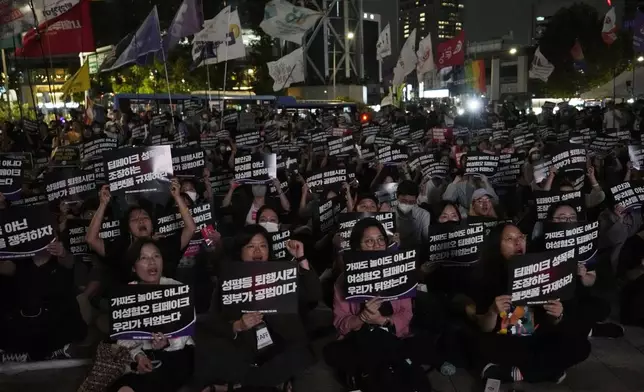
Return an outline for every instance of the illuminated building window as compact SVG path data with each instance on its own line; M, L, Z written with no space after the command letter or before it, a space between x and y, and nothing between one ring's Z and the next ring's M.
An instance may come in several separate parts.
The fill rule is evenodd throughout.
M404 36L404 38L407 38L409 35L409 33L405 33Z
M423 17L419 18L420 23L421 22L424 22L426 20L424 19L426 18Z

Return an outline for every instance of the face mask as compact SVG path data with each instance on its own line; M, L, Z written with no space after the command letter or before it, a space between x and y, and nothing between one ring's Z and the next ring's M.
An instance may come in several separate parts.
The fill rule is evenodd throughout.
M194 191L186 191L185 193L189 196L192 201L195 202L197 199L197 193Z
M277 223L271 222L262 222L258 224L265 228L269 233L273 233L278 231L279 230L279 226Z
M253 185L252 188L252 192L254 197L261 197L265 196L266 192L266 187L262 185Z
M410 212L413 208L414 206L410 204L399 203L398 205L398 209L403 213L406 214Z

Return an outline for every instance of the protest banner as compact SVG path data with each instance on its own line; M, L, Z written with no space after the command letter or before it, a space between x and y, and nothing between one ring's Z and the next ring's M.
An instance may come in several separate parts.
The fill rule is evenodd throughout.
M584 198L581 191L563 192L557 190L553 191L539 191L535 190L534 193L537 211L537 220L541 221L546 220L549 209L554 205L561 202L564 202L571 205L577 212L578 216L578 220L582 220L585 216L583 208L584 204Z
M361 147L358 153L362 160L366 162L372 162L376 157L376 147L373 145L369 145Z
M363 125L362 132L362 136L363 138L367 138L373 136L375 136L380 133L381 130L379 125L366 125L368 126Z
M276 159L277 164L276 165L278 173L281 170L287 170L291 171L297 168L299 164L298 160L299 156L299 150L296 152L292 152L287 150L277 154Z
M529 148L533 146L535 142L535 138L533 134L531 133L526 133L528 132L526 129L525 133L522 133L514 137L513 142L515 149Z
M629 145L628 147L629 159L632 165L633 169L638 170L643 170L644 166L644 152L641 145Z
M551 159L551 166L560 171L566 172L577 171L584 173L586 172L586 157L587 153L585 148L579 146L573 143L559 143L556 147Z
M235 178L234 172L232 170L225 168L221 168L213 174L211 174L210 181L212 192L214 194L224 194L228 192L230 185L231 180Z
M496 187L512 187L516 186L517 181L521 173L523 162L521 155L517 154L501 154L499 157L499 166L497 171L489 181Z
M409 137L410 131L410 126L408 125L403 125L405 126L400 126L392 128L392 134L394 139L405 139Z
M298 310L298 278L297 265L291 262L275 261L268 262L232 262L222 263L220 276L221 286L221 301L224 311L232 314L256 312L267 314L295 314Z
M640 181L630 181L611 187L610 191L613 196L614 203L620 205L625 209L629 209L634 208L639 209L644 201L644 182Z
M339 224L339 218L342 210L346 209L346 201L343 195L339 195L332 199L326 201L318 206L318 214L314 214L314 226L317 232L323 235L333 231L337 224Z
M258 146L264 142L263 132L258 130L251 130L236 134L235 139L236 146L239 148L249 149L254 148Z
M169 122L167 115L164 113L158 114L153 115L150 121L149 128L149 134L154 136L155 135L162 135L165 131L165 129Z
M171 150L174 175L181 177L185 176L190 177L202 177L205 166L205 151L199 147L185 147L183 148L174 148Z
M114 194L121 195L147 193L168 193L170 185L170 178L173 174L172 156L170 146L155 146L153 147L137 147L114 150L103 153L104 161L104 170L107 175L110 191Z
M78 147L74 146L62 146L55 148L52 152L50 166L53 167L71 167L80 165L80 152Z
M235 157L234 164L235 179L237 183L244 184L262 184L267 182L276 177L277 173L277 169L276 154L255 153L250 155Z
M196 315L190 285L154 285L132 284L113 288L109 301L110 326L109 330L110 338L116 340L153 340L153 334L161 333L168 339L193 335L196 321Z
M185 225L180 213L175 209L175 211L157 218L156 231L162 238L164 238L181 232ZM195 234L199 234L201 229L214 223L214 219L212 207L209 201L201 204L193 206L189 210L197 227L196 226Z
M140 143L147 138L148 133L146 124L141 124L143 125L138 125L131 128L131 138L134 143Z
M19 198L22 189L23 181L23 161L19 159L12 159L3 155L0 159L0 192L4 195L7 200L15 200Z
M239 115L239 122L238 127L240 131L253 130L257 128L257 125L255 120L256 116L252 113L240 112Z
M186 117L190 118L199 116L203 113L204 109L202 102L198 99L192 99L190 100L184 101L183 106L184 113Z
M320 192L326 189L340 189L343 183L348 183L349 179L348 170L345 168L328 168L313 174L306 179L306 182L309 188L313 192Z
M40 125L38 121L31 120L27 119L23 119L22 122L22 127L25 132L33 136L39 136L40 131L39 127Z
M449 170L449 165L441 161L433 161L428 166L422 167L421 172L424 178L437 178L441 179L447 177Z
M329 156L348 156L355 151L355 146L353 140L353 136L350 135L348 136L335 137L327 139L329 154Z
M85 161L97 159L101 159L103 152L112 150L117 148L118 144L118 140L111 138L100 138L102 139L97 139L87 142L82 145L80 156L81 160Z
M95 160L87 163L83 166L83 170L87 173L93 173L95 180L97 184L97 189L101 185L106 184L107 180L104 169L104 165L103 161L99 160Z
M429 240L427 245L429 252L428 262L432 263L439 262L445 265L453 264L451 265L466 266L472 264L478 261L480 256L481 248L485 238L485 226L480 224L469 224L465 222L459 223L435 225L430 225L429 230Z
M589 145L588 149L597 153L607 154L611 152L619 143L619 139L609 136L596 136Z
M287 249L287 244L290 239L291 235L291 230L282 230L274 233L270 233L271 237L272 252L272 256L271 260L286 260L290 255Z
M349 213L341 213L339 216L339 227L337 233L341 239L340 249L345 251L351 248L349 241L353 228L360 220L368 218L376 218L383 227L390 237L396 232L396 215L392 212L366 213L354 212Z
M606 135L615 138L620 141L624 141L628 142L630 140L631 136L630 130L626 128L621 128L619 129L607 130Z
M416 156L412 157L408 164L410 169L410 170L415 171L420 168L422 171L422 168L427 167L433 162L434 162L434 157L430 154L423 154Z
M599 222L590 222L592 223L576 222L557 223L555 222L544 222L544 234L545 248L547 251L556 250L562 251L571 249L575 249L575 257L577 262L586 264L590 262L597 253L598 249Z
M207 150L212 151L216 149L220 142L220 140L217 136L213 135L210 135L202 134L200 138L199 145L205 150Z
M56 236L53 216L49 211L48 205L41 205L25 207L19 207L13 206L10 208L4 209L0 215L0 259L11 259L30 258L45 250L47 246L55 240Z
M408 155L406 146L398 144L392 144L381 147L378 147L377 154L377 160L381 163L388 165L396 165L407 161L409 157Z
M468 153L467 156L465 171L466 174L477 174L484 175L488 177L492 177L496 172L499 166L499 156L489 154L480 152L476 152L472 153Z
M86 241L86 235L90 224L90 220L82 219L69 219L66 226L65 247L73 256L80 256L93 254ZM107 219L102 222L100 231L99 232L99 238L110 241L114 241L121 237L121 222L118 220L113 220Z
M426 131L423 129L420 129L413 131L410 135L411 140L419 142L423 141L423 140L425 137Z
M540 305L552 300L568 301L574 297L577 271L577 264L574 250L568 250L563 252L557 251L538 253L531 253L513 257L507 262L508 274L508 292L512 298L512 303L516 305Z
M373 144L377 146L379 148L393 145L394 141L391 137L376 136L374 139Z
M491 142L494 143L500 143L506 141L509 137L509 131L505 129L497 129L492 132Z
M394 300L404 298L414 297L416 293L417 282L416 273L416 250L388 250L384 251L347 251L343 253L344 269L344 294L347 301L363 301L377 297L384 300Z
M82 203L88 197L96 194L97 190L95 177L94 173L75 168L65 168L67 169L56 170L46 173L44 181L46 186L47 197L49 202L63 199L68 202L73 202Z

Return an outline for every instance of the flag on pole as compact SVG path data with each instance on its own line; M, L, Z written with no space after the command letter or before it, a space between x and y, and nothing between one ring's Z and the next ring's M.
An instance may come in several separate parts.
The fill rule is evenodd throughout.
M108 72L133 63L140 63L144 62L148 54L156 52L162 49L162 41L159 28L158 12L156 5L132 37L127 46L112 65L100 72Z
M420 41L417 53L418 62L416 68L418 78L419 82L423 80L423 75L428 72L432 71L436 68L434 61L432 45L431 34L429 33L425 38Z
M394 71L393 85L399 85L404 83L406 76L416 69L417 59L415 47L416 35L416 29L414 29L406 41L401 50L400 56Z
M377 49L377 59L382 60L386 57L390 56L392 54L391 43L391 31L390 24L387 25L380 34L376 45Z
M223 42L226 38L229 32L229 23L232 19L231 10L231 6L225 6L214 18L207 20L203 23L204 28L195 34L194 41L203 42Z
M451 39L441 43L437 47L437 58L436 63L438 69L440 69L451 66L462 65L464 64L465 54L464 46L465 36L465 32L461 31L459 35Z
M90 11L90 0L81 0L80 2L55 18L49 19L39 25L37 29L30 29L24 36L22 40L22 48L16 49L16 56L28 58L51 56L55 55L74 54L82 52L92 52L96 49L94 39Z
M273 89L276 91L289 87L293 83L303 82L305 80L304 61L304 52L302 46L294 51L276 61L267 63L269 74L274 81Z
M322 16L322 13L303 7L295 6L287 1L283 0L271 0L266 5L264 11L264 18L259 27L267 34L274 38L281 39L301 45L306 34L316 23Z
M393 94L391 90L388 95L382 99L380 106L383 107L389 106L393 105Z
M613 6L606 14L604 20L602 32L602 38L604 42L608 45L614 43L617 38L616 12Z
M578 39L576 39L574 44L570 52L573 59L575 68L579 70L585 71L586 66L585 59L581 45Z
M485 60L475 60L465 64L467 65L465 67L466 74L466 78L475 93L479 94L485 94L487 89L486 83L485 64Z
M549 77L555 69L555 68L540 51L540 47L538 47L535 53L531 68L529 72L529 77L532 79L539 79L547 83Z
M226 17L227 29L225 25L210 25L195 35L192 51L193 63L193 67L198 67L202 65L214 64L239 58L245 57L246 53L242 38L242 29L238 11L228 13ZM221 41L211 41L206 38L220 36L221 31L225 32L224 37Z
M69 96L73 93L82 92L86 91L90 89L89 61L85 61L82 67L70 78L65 82L61 89L64 98L65 97Z
M635 51L639 53L644 52L644 13L638 10L637 9L635 19L633 23L633 46Z
M163 37L163 49L166 55L178 44L181 39L195 34L199 32L203 23L203 18L201 0L184 0L174 17L168 29L168 33Z
M0 2L0 38L10 38L15 35L25 32L37 26L36 20L42 24L58 17L78 4L80 0L67 0L63 1L57 0L42 0L38 1L24 0L4 0Z

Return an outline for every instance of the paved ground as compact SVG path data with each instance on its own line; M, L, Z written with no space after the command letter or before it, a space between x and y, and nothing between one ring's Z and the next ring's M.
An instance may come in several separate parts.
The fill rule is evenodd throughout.
M502 391L547 392L563 392L608 391L613 392L644 391L644 329L628 328L625 338L616 340L604 340L597 339L592 341L593 350L590 358L585 362L570 370L566 381L561 385L541 384L537 385L521 384L503 386ZM79 367L68 369L62 369L27 371L10 375L6 374L7 369L0 366L0 392L75 392L83 379L88 367ZM437 392L466 392L483 391L485 387L463 370L459 370L455 377L445 377L436 372L429 374L433 387ZM320 361L301 380L298 391L309 392L343 392L342 387L334 380L330 370ZM314 341L315 350L318 354L329 338Z

